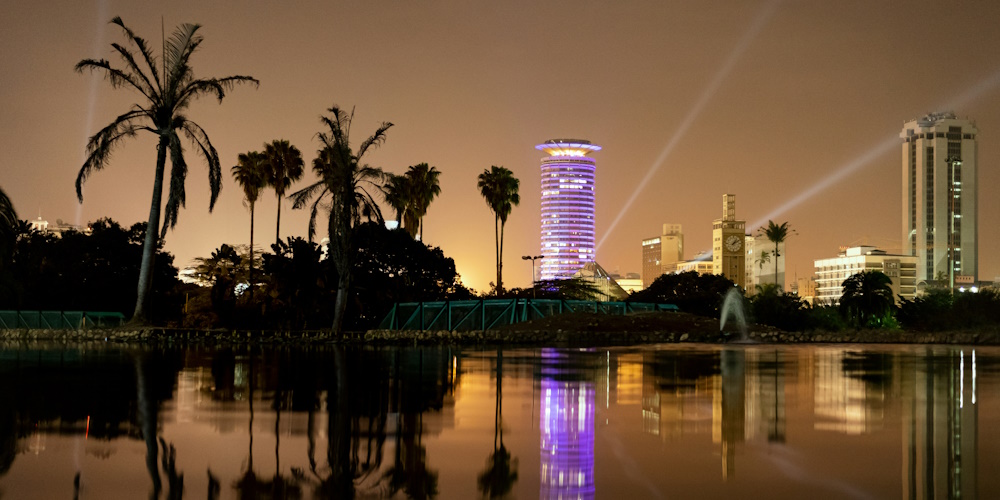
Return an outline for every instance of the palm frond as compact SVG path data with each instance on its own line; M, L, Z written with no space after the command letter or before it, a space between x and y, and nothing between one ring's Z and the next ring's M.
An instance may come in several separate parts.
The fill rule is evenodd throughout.
M78 175L76 182L76 189L79 202L83 202L82 185L92 172L102 170L108 163L114 150L123 139L135 136L138 130L151 130L133 121L145 115L145 111L140 109L131 111L119 116L110 124L99 131L87 141L87 157Z
M178 116L178 119L182 120L178 128L180 128L198 148L200 153L205 160L208 167L208 175L210 190L210 200L209 211L212 211L221 191L222 186L222 182L221 162L217 150L211 142L209 137L202 127L196 123L186 119L182 116Z
M120 17L117 16L111 20L111 24L116 24L124 31L126 35L139 50L143 57L144 61L150 72L156 85L158 93L162 94L162 83L159 76L159 69L157 64L157 60L148 46L146 40L136 35L131 29L126 26Z
M193 52L204 39L196 33L201 25L185 23L177 27L166 42L164 49L164 66L167 74L165 83L168 94L179 95L177 91L180 85L184 84L190 78L191 70L188 60Z
M164 210L164 221L161 231L160 238L165 237L167 229L175 226L180 208L185 206L186 198L185 185L187 166L183 156L183 149L179 136L175 133L171 133L169 141L169 147L171 163L170 186L168 197Z
M74 66L74 70L82 74L85 70L96 71L103 71L105 79L109 81L114 89L129 86L135 89L149 99L153 100L146 92L142 84L135 80L134 76L119 69L112 66L108 60L102 59L98 60L90 59L83 59Z
M357 158L363 157L366 151L371 147L377 148L379 146L385 141L386 135L386 131L394 125L390 122L383 122L373 135L360 144L356 154Z
M138 89L145 97L151 101L156 101L159 99L158 90L149 79L139 66L132 53L125 47L117 43L111 43L112 47L117 51L130 70L128 74L132 77L134 82L138 83L141 79L142 85Z
M288 198L293 201L293 209L299 209L305 206L306 203L317 193L327 189L327 186L322 180L315 183L289 195ZM321 193L319 197L323 197Z

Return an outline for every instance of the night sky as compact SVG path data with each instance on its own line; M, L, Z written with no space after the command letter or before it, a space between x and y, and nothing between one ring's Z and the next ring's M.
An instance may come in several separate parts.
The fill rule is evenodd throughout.
M278 138L292 141L310 164L318 148L319 116L333 104L355 109L354 144L366 138L383 120L395 123L383 147L368 154L369 162L397 174L422 161L440 169L442 193L425 216L424 239L454 259L465 284L483 292L494 278L493 216L476 189L476 176L492 165L508 167L521 181L521 205L514 208L505 230L505 285L527 286L531 267L519 256L539 253L539 143L552 138L585 138L597 144L597 260L609 271L640 272L640 240L659 234L662 223L682 223L688 258L711 247L711 223L720 216L723 193L737 195L737 216L752 230L770 218L798 230L787 242L788 280L813 274L813 260L835 256L839 246L869 243L897 252L901 242L901 146L897 137L904 122L932 111L952 111L979 126L979 276L986 281L1000 275L999 200L992 195L1000 179L1000 2L658 1L399 1L291 1L122 1L4 2L0 17L0 181L22 218L83 223L108 216L126 225L147 219L156 151L152 134L132 141L119 150L108 168L87 180L84 205L77 203L73 183L84 158L85 139L139 99L134 92L113 89L97 75L74 73L73 66L83 58L111 58L110 42L125 42L118 28L107 23L116 14L158 51L162 21L168 34L181 22L200 23L205 41L191 60L197 78L249 74L261 80L260 89L236 88L221 105L209 98L197 102L186 114L206 129L222 157L225 181L216 210L210 214L206 166L189 146L186 207L165 242L180 268L221 245L249 242L249 214L228 170L238 155ZM273 240L276 205L273 191L265 191L257 207L255 241L266 247ZM282 236L306 236L308 213L282 208ZM294 190L314 178L310 170Z

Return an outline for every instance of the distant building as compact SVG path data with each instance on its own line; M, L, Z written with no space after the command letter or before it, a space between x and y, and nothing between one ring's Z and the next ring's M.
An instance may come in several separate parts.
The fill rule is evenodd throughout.
M646 239L642 241L642 287L648 287L658 277L665 273L665 266L683 260L683 236L681 224L663 224L661 236Z
M800 299L810 304L814 304L817 287L816 276L811 276L809 277L801 277L797 278L792 285L792 293L798 295Z
M917 256L917 281L932 281L940 275L953 284L978 282L977 189L978 156L977 151L977 129L974 123L966 119L959 119L952 113L935 113L905 123L900 135L902 139L902 254Z
M843 292L842 282L849 277L864 271L879 271L887 275L892 281L891 288L898 304L901 298L911 300L916 297L918 256L891 255L870 245L843 249L837 257L814 261L816 278L815 304L824 304L829 305L838 304Z
M702 255L701 258L695 257L697 259L681 261L674 263L668 264L664 266L664 274L676 274L693 271L699 274L714 274L714 268L713 262L707 258L707 255Z
M744 247L745 243L745 220L736 220L735 209L735 195L726 193L723 197L723 216L713 222L713 273L722 275L746 290L746 255Z
M57 219L54 225L50 224L47 220L43 220L40 215L36 220L28 221L31 229L40 233L51 234L57 237L61 237L65 232L74 231L89 235L92 231L90 227L65 223L62 219Z
M628 273L624 276L612 272L611 276L625 292L632 293L640 291L644 288L642 280L639 273Z
M535 147L549 155L541 159L541 253L540 280L566 279L571 277L586 264L595 260L595 189L596 161L586 155L603 149L585 140L569 139L553 139Z

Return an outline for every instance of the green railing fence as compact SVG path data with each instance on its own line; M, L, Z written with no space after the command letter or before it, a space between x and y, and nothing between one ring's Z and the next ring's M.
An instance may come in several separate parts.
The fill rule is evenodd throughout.
M564 313L582 311L619 315L641 311L678 311L677 305L669 304L542 299L519 299L490 299L455 301L411 302L395 304L379 325L380 330L438 330L457 331L486 330Z
M126 319L122 313L116 312L62 311L8 311L0 311L0 329L71 329L75 330L93 328L116 327L123 325Z

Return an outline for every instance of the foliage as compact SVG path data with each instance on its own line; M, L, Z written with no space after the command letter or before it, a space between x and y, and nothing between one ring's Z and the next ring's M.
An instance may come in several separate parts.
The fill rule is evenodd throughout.
M720 308L726 293L736 285L722 275L700 274L694 271L675 274L665 274L660 276L644 290L634 293L629 300L635 302L671 303L676 305L683 311L702 316L718 318L720 314Z
M911 300L904 300L900 305L898 316L901 325L907 329L929 331L994 326L1000 323L1000 290L989 288L980 290L976 293L968 292L960 292L953 295L947 288L928 288L926 293Z
M253 253L254 249L254 208L260 192L267 185L266 170L266 157L260 153L255 151L238 155L238 162L231 170L235 180L244 192L244 199L250 210L250 230L249 261L252 265L254 261ZM253 274L254 266L250 265L248 283L254 283ZM252 285L250 289L251 299L253 292Z
M409 167L405 175L408 179L410 201L409 205L412 212L412 216L416 221L421 241L423 241L422 231L423 227L422 221L430 204L441 192L439 180L440 173L436 168L425 163L420 163ZM408 229L411 236L416 236L416 231Z
M12 257L12 263L5 280L10 286L0 287L0 309L95 311L120 312L127 315L136 298L135 282L138 278L145 224L139 222L127 230L111 219L104 218L90 224L91 234L73 231L65 232L60 239L50 234L32 231L23 233L18 237ZM183 299L174 293L177 283L177 270L173 265L173 256L158 249L152 295L157 301L151 311L154 318L163 323L178 318Z
M858 328L886 326L884 321L891 317L894 309L894 300L891 287L892 279L879 271L864 271L846 278L843 283L843 293L840 299L840 311L850 324Z
M356 284L352 289L347 325L351 330L373 328L388 312L393 303L440 300L465 300L473 298L473 294L462 285L453 260L445 256L440 248L430 247L412 238L403 230L390 230L374 223L366 223L358 227L355 249L357 256L353 279Z
M6 266L10 255L13 250L20 221L11 201L4 191L0 188L0 273L2 273Z
M379 183L384 176L381 169L364 164L362 159L367 151L381 145L385 140L387 130L394 125L384 121L375 132L358 146L356 152L350 149L350 128L353 118L353 111L348 114L336 106L328 109L331 116L325 116L320 119L329 130L318 134L323 147L319 150L313 164L313 170L321 180L291 195L294 201L293 208L302 208L314 197L310 212L309 235L310 241L315 233L315 220L321 203L328 199L329 207L328 232L330 240L329 257L338 274L337 296L335 300L333 326L335 332L341 331L347 303L354 257L355 231L364 219L377 221L380 226L384 223L381 211L373 197L373 191L382 189Z
M491 170L486 170L478 176L478 189L495 216L496 256L497 277L495 289L498 295L503 294L502 267L503 235L504 226L514 206L518 205L520 200L519 193L519 180L513 176L511 171L503 167L491 166Z
M209 210L213 208L221 188L221 166L218 154L204 129L183 113L195 99L208 95L215 96L221 102L226 92L238 84L259 82L248 76L230 76L222 78L196 79L188 60L204 40L197 32L200 26L196 24L184 24L178 27L164 44L161 65L144 40L127 27L118 16L110 22L121 28L131 48L115 43L111 45L124 63L123 68L114 67L108 60L83 59L75 66L78 73L87 70L101 72L115 89L123 87L139 92L141 98L130 110L120 115L90 138L86 147L87 156L75 182L78 199L83 202L83 184L89 176L107 166L115 149L126 139L136 136L140 132L150 132L158 138L153 194L142 258L133 321L139 323L147 322L148 292L152 286L154 254L167 229L175 226L179 210L186 203L185 184L187 169L181 138L186 137L207 161L211 194ZM167 151L171 158L170 188L163 212L163 226L161 231L161 204Z
M808 327L808 306L796 294L784 293L777 284L769 283L757 286L757 292L750 300L752 316L756 323L770 325L786 331L802 331Z
M304 164L300 151L286 140L275 140L265 146L264 155L266 159L264 166L266 181L267 185L275 190L277 201L276 236L275 243L280 244L280 219L282 200L287 190L293 182L297 181L303 176Z

